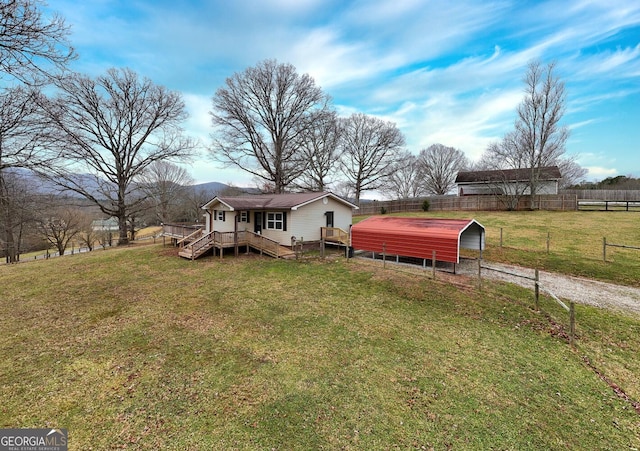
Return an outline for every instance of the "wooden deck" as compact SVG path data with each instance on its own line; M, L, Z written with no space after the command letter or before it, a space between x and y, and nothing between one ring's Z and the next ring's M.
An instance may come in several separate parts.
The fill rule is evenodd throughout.
M247 254L250 248L272 257L288 259L296 257L296 253L292 248L280 245L277 241L249 231L227 232L213 232L205 233L203 227L163 224L163 236L171 237L176 245L181 247L178 254L182 257L194 260L212 251L214 255L219 254L222 259L224 249L235 248L236 256L242 247ZM321 227L321 240L323 247L325 243L348 247L350 243L349 233L339 228Z
M247 254L250 248L252 248L264 254L277 258L295 258L295 252L273 240L249 231L229 232L213 232L204 234L190 243L184 245L179 252L179 256L193 260L205 254L212 249L215 256L217 252L222 259L224 249L235 248L237 256L240 248L244 247Z

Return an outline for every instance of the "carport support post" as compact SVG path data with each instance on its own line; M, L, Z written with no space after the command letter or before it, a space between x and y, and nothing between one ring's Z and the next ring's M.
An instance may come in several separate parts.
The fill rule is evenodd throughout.
M382 249L383 251L383 269L387 268L386 267L386 243L383 243Z
M481 256L480 256L477 261L478 263L478 287L481 291L482 287L481 269L482 267L482 260Z
M503 246L503 229L501 226L500 231L500 248L504 247Z
M436 276L436 252L434 249L432 252L432 272L433 280L435 280Z
M606 241L606 237L603 237L603 262L606 262L606 248L607 244Z

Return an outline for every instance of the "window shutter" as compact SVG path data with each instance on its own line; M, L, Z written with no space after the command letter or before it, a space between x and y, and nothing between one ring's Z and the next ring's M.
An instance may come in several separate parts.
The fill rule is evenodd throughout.
M247 211L247 216L246 214L247 221L245 222L250 223L250 211Z
M222 213L223 218L222 219L224 223L226 220L226 211L223 210Z
M283 231L287 231L287 211L283 212Z
M262 214L262 228L265 229L266 229L266 218L267 214L268 213L264 212Z
M217 210L213 210L213 217L214 221L218 220L217 214Z

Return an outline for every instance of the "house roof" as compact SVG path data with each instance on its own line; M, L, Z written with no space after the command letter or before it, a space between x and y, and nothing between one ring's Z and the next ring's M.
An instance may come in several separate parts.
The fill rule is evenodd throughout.
M208 209L213 205L217 203L223 204L233 211L236 210L242 211L247 210L265 210L269 209L282 210L295 210L308 204L326 198L331 198L352 208L358 208L357 206L329 192L307 192L305 193L267 194L261 195L251 195L235 197L217 196L201 207L204 209Z
M454 183L460 184L467 183L513 182L522 181L528 181L531 176L531 168L521 168L519 169L491 170L483 171L463 171L459 172ZM539 180L557 180L562 177L558 166L550 166L539 168Z
M372 216L352 226L352 246L356 249L378 252L385 252L389 254L431 259L433 251L436 251L436 259L440 261L459 262L459 251L462 234L469 229L473 233L484 234L484 227L472 219L449 219L379 216ZM475 243L479 240L469 237Z

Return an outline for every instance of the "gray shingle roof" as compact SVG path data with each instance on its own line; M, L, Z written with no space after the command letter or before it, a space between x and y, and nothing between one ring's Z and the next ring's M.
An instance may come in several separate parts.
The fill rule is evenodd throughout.
M329 192L308 192L304 193L267 194L261 195L251 195L235 197L217 196L202 207L205 208L215 200L227 205L235 210L264 210L268 209L287 210L296 208L324 197L331 197L347 205L354 207L351 203Z

